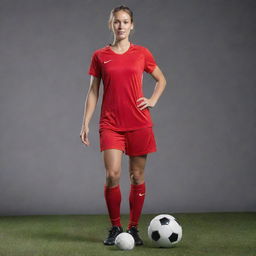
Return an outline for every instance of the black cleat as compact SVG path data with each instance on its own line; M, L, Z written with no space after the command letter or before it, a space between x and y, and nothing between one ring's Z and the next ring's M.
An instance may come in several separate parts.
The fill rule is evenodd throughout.
M133 237L135 241L135 245L143 245L143 242L141 238L139 237L138 232L139 232L135 226L132 226L131 228L127 230L127 233L131 234Z
M107 245L114 245L115 243L115 239L119 234L123 232L123 228L120 226L121 227L117 226L112 226L109 230L109 234L107 238L104 240L104 244Z

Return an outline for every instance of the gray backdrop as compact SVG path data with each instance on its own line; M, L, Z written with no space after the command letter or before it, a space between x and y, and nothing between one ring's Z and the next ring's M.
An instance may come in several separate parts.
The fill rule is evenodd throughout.
M166 89L151 112L158 149L156 153L149 154L145 171L147 191L143 213L154 213L252 211L256 210L255 138L256 116L256 81L255 68L256 30L255 1L222 1L216 0L166 1L6 1L0 0L1 54L1 79L0 108L1 114L0 139L0 211L0 215L66 214L84 214L107 213L104 196L105 170L99 147L98 123L102 98L103 83L101 84L100 97L90 125L89 139L92 145L87 148L79 139L85 100L90 78L87 72L92 52L112 41L113 36L106 26L111 9L120 4L126 4L134 11L135 33L129 38L132 42L149 48L167 79ZM128 171L128 156L123 155L121 184L122 198L122 213L128 213L129 180ZM149 98L154 91L155 82L150 75L144 73L144 94Z

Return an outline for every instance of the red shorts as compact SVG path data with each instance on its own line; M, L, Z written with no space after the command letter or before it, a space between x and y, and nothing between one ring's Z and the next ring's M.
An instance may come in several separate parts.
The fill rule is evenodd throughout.
M116 131L109 129L104 128L99 130L100 138L100 151L103 151L107 149L118 149L123 151L127 155L132 156L136 156L145 154L155 152L157 151L157 147L154 135L153 128L148 126L147 128L143 128L135 130L129 131Z

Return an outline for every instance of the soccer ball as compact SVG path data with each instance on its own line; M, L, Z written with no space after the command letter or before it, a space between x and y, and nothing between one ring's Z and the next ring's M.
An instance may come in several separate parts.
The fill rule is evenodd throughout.
M119 249L124 250L132 250L134 247L135 243L134 239L132 235L126 232L123 232L121 233L117 236L115 240L115 244Z
M148 236L152 243L158 247L170 247L177 243L181 240L182 236L182 228L174 217L170 215L166 214L160 214L153 218L150 223L148 227Z

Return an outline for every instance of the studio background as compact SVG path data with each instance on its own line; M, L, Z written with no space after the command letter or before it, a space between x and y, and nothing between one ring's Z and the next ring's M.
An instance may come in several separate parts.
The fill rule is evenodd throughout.
M90 77L87 73L93 51L113 41L112 33L108 30L107 23L111 9L124 3L134 11L135 33L129 38L133 43L145 46L152 52L167 81L166 89L151 112L158 151L148 155L145 176L147 192L142 213L211 212L256 211L256 148L255 143L256 111L256 74L255 70L256 30L255 1L186 0L158 1L44 1L40 0L12 1L0 0L0 28L1 32L0 49L0 111L1 115L0 130L0 215L69 214L107 214L104 196L105 170L99 147L98 126L103 88L101 83L99 100L89 127L89 139L91 144L88 148L79 140L85 102ZM128 156L123 155L121 184L122 198L121 213L128 213L129 178L128 173ZM143 94L149 98L153 93L155 82L151 76L144 72Z

